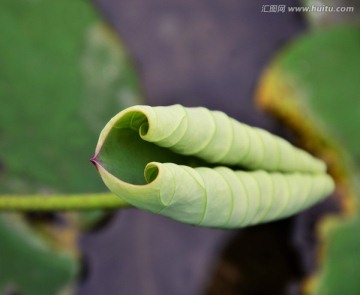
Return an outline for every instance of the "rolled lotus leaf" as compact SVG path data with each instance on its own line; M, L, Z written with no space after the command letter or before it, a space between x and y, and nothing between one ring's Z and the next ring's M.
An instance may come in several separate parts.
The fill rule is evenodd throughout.
M186 108L180 105L163 107L133 106L121 112L109 121L101 133L93 160L103 180L110 190L134 206L183 222L197 225L227 228L240 227L286 217L312 205L331 193L334 187L332 179L325 173L326 167L322 161L291 145L286 141L261 129L248 126L233 119L221 112L200 107L194 108Z

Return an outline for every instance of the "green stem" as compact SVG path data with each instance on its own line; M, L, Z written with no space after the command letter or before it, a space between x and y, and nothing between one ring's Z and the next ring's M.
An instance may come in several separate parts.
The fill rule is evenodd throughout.
M104 209L129 207L132 206L120 198L111 193L95 193L91 194L79 194L47 195L0 195L0 211L74 211L81 210Z

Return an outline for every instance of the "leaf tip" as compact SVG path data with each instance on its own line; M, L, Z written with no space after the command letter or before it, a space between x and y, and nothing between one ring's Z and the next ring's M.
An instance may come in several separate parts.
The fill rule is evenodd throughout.
M90 158L90 162L97 168L98 168L98 163L96 157L97 156L94 156Z

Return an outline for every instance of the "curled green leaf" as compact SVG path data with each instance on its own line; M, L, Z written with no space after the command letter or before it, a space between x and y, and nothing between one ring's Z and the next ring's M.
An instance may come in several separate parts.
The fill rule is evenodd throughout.
M251 127L237 121L218 111L211 111L205 108L186 108L180 105L163 107L135 106L123 111L110 120L101 133L93 160L103 180L110 190L134 206L167 216L176 220L197 225L228 228L240 227L285 217L310 206L329 194L335 188L332 179L325 173L326 167L322 161L291 145L283 139L275 136L262 129Z

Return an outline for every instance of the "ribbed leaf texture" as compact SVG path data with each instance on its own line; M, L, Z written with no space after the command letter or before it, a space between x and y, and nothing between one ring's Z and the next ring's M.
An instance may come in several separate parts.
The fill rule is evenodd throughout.
M107 124L101 134L93 161L96 165L103 180L110 190L134 206L167 216L179 221L196 225L226 228L236 228L286 217L307 208L331 193L334 188L333 180L326 174L326 164L304 151L293 146L282 138L275 136L264 130L248 126L233 119L219 111L211 111L203 107L193 108L186 108L180 105L163 107L135 106L122 111Z

